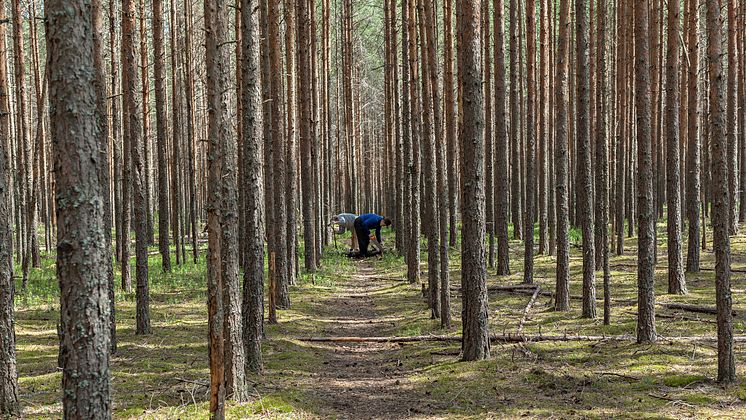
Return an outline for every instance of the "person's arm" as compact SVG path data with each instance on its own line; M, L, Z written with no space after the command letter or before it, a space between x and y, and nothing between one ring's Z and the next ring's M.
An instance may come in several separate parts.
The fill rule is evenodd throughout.
M376 237L378 242L380 243L382 242L381 235L381 226L379 225L376 229Z

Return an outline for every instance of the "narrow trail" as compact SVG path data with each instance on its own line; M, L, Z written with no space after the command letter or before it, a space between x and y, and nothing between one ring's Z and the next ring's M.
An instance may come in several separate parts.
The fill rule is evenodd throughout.
M422 391L417 389L408 377L414 372L403 359L402 345L387 343L325 343L321 346L324 367L315 377L313 392L323 416L352 419L371 418L397 418L428 417L430 405ZM347 279L339 291L325 301L323 311L317 315L324 325L317 334L328 336L388 336L400 319L395 315L384 313L380 300L391 288L391 284L373 281L369 278L377 274L370 263L360 262L354 275Z

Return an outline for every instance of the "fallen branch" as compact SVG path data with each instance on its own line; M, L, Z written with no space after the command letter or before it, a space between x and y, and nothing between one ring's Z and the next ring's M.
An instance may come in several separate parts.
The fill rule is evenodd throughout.
M622 374L613 372L593 372L598 375L605 376L615 376L633 381L637 381L640 379L635 377Z
M654 315L658 318L671 319L675 320L690 321L708 323L714 324L715 321L707 319L703 319L698 317L691 317L683 315L675 315L665 314L658 312ZM637 313L629 311L623 312L629 315L637 316Z
M537 286L530 300L524 310L522 319L521 320L517 332L519 335L522 333L525 322L527 319L528 315L538 296L541 291L541 287Z
M407 281L406 278L393 277L373 275L366 275L362 274L354 275L348 275L342 274L337 276L341 278L349 279L354 278L358 278L376 280L392 281L405 283Z
M434 351L430 353L431 355L450 356L457 356L461 354L461 351Z
M717 315L717 308L715 307L697 305L677 303L660 303L661 306L668 309L681 310L692 312L700 313L704 313L708 314ZM736 312L732 312L732 316L736 316Z
M424 336L420 336L400 337L396 336L382 337L359 337L355 336L329 337L314 337L300 338L299 341L312 342L341 342L364 343L397 343L420 342L425 342L429 341L438 342L461 342L461 336L448 336L426 335Z
M624 268L637 269L638 265L632 264L618 263L620 264L611 264L611 268ZM746 269L731 268L731 273L737 273L742 274L746 273ZM714 272L716 269L709 267L700 267L700 271L710 272ZM656 269L668 270L668 266L666 264L656 265Z
M523 285L505 286L489 286L487 289L488 292L500 292L532 295L539 286L538 284L521 284ZM553 292L541 290L538 294L542 296L555 297ZM578 295L570 295L570 299L575 300L582 300L582 296ZM452 287L450 291L460 292L462 288L458 287ZM603 298L597 298L600 302Z
M663 395L659 395L652 393L648 393L649 396L658 399L666 401L669 401L669 404L678 405L683 405L690 408L696 407L694 405L687 403L681 399L677 399L673 398Z
M518 284L520 285L496 286L489 286L487 291L532 291L540 286L537 284ZM461 287L454 286L456 287L451 287L451 291L460 291Z
M461 342L461 336L455 335L424 335L407 337L397 336L371 337L348 336L332 337L311 337L299 338L298 341L313 342L333 342L372 343L403 343L426 342ZM584 341L594 341L635 342L635 337L631 335L599 336L571 335L524 335L507 333L509 334L494 334L489 337L492 342L512 343L552 341L559 342ZM657 338L659 343L696 342L712 343L717 341L717 337L701 336L677 337L661 337ZM746 343L746 336L734 337L734 342Z
M177 377L173 378L178 382L192 384L197 385L203 387L209 387L209 383L201 381L196 381Z

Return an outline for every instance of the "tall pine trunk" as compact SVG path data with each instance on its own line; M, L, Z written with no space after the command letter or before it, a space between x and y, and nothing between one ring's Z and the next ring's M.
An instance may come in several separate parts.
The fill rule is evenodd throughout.
M171 272L171 263L169 245L169 226L170 222L169 205L169 199L170 195L168 179L168 149L167 138L168 126L166 96L166 81L163 13L163 0L153 0L152 4L153 14L154 80L156 109L158 172L158 229L159 246L162 262L162 268L164 272Z
M560 15L558 44L556 60L555 95L555 107L556 111L555 124L555 166L556 180L557 244L556 289L555 310L562 311L569 311L569 242L568 233L569 229L568 184L568 129L567 125L568 117L568 88L569 24L569 12L570 4L569 0L560 0Z
M480 50L480 5L478 0L460 0L457 5L459 9L458 30L461 36L459 52L462 64L461 87L464 98L470 99L463 101L463 168L464 184L462 210L462 272L463 308L462 315L463 335L462 348L464 360L478 360L490 358L490 346L487 321L488 317L487 306L485 243L484 163L482 84Z
M150 334L148 276L148 248L147 225L146 190L144 152L141 115L137 93L140 87L137 54L135 39L135 27L136 5L134 0L124 0L122 7L122 42L123 72L127 74L126 80L123 84L124 104L126 109L127 127L130 150L124 153L131 155L131 178L133 198L132 202L136 249L136 333L141 334Z
M270 74L271 104L272 158L272 183L276 186L272 189L274 221L270 225L273 230L270 234L272 238L273 246L271 251L274 255L270 254L272 264L274 287L270 286L274 293L274 302L277 307L283 309L288 308L290 304L288 289L290 272L287 249L289 241L295 240L288 235L287 226L287 203L286 191L281 187L291 180L287 177L286 150L286 140L283 131L283 115L282 72L278 71L282 65L280 34L280 0L268 0L267 16L268 24L268 62L272 70Z
M92 11L88 2L48 0L46 4L49 78L51 134L55 140L53 144L58 220L56 265L61 297L60 317L63 402L64 418L111 418L111 407L109 373L110 310L107 273L107 246L104 233L103 185L99 157L99 137L96 113L96 88L94 66L94 43Z
M497 180L495 187L495 215L497 242L497 275L510 275L509 257L510 258L508 227L509 197L509 188L507 180L509 179L509 145L506 106L504 31L504 0L494 0L493 11L494 28L495 96L495 151L496 155L495 176Z
M110 151L109 142L109 129L107 109L106 68L104 48L105 44L103 36L104 32L104 20L102 0L93 0L91 9L94 34L94 45L93 53L95 77L96 105L96 119L99 150L99 169L103 200L104 224L104 262L106 270L106 277L108 288L108 295L110 310L110 331L111 353L116 353L116 330L115 307L114 274L112 247L112 230L113 226L112 213L110 169L109 160Z
M9 157L10 148L4 143L0 145L0 332L0 379L0 416L12 417L21 414L18 401L19 394L16 352L14 302L14 284L12 263L13 251L11 204L12 191L10 181L12 167ZM9 108L9 83L6 65L0 65L0 137L5 142L11 138L11 130ZM7 63L6 36L6 25L0 25L0 62ZM6 18L5 7L0 7L0 21Z
M451 328L451 300L450 275L448 267L448 226L451 210L449 204L450 185L448 180L454 176L454 170L448 166L448 146L452 140L451 136L455 136L453 121L453 49L445 57L443 87L443 94L445 101L445 130L437 142L438 188L438 209L440 217L440 326L444 328ZM446 0L443 4L443 8L446 43L452 43L452 28L453 4L450 0ZM436 18L434 14L428 25L429 34L435 34ZM435 45L431 44L430 59L433 66L437 63L434 56L435 50ZM437 72L431 74L435 78L432 82L437 93ZM445 72L450 72L447 82ZM438 97L436 92L436 102ZM441 125L437 124L439 129Z
M440 277L439 228L438 224L436 162L434 113L433 108L433 90L429 73L437 70L430 68L428 56L429 45L431 41L425 28L428 17L422 0L418 0L417 4L419 28L422 76L421 83L422 88L423 126L421 135L423 158L423 181L424 189L422 197L423 212L425 216L425 227L428 244L428 284L429 294L428 298L432 319L440 319Z
M687 151L687 174L686 179L688 196L686 201L688 225L688 237L686 271L692 273L700 272L700 236L701 156L700 149L701 145L699 127L699 117L698 112L701 108L698 91L699 79L698 75L699 63L699 48L697 44L697 6L698 0L688 0L688 5L685 18L689 21L687 37L688 62L687 69L688 74L687 103L688 144Z
M678 1L669 1L668 6L668 25L666 71L666 122L665 127L667 142L667 159L666 163L667 179L667 209L668 273L668 292L675 294L686 294L686 287L683 267L682 250L682 229L680 183L680 156L679 119L680 109L679 68L680 54L679 31L679 16L680 6Z
M638 300L637 343L651 343L656 341L655 315L654 272L655 261L654 248L655 211L653 198L654 192L651 153L652 138L649 37L649 7L648 0L634 0L635 91L635 112L638 168L637 175L638 271Z
M736 59L736 0L723 0L727 5L727 84L726 129L728 152L728 159L727 163L728 169L729 203L729 234L734 235L738 233L738 212L739 170L738 161L740 157L738 153L738 143L736 127L737 108L736 101L737 90L736 75L738 67Z
M577 137L577 211L582 231L583 271L583 284L582 315L586 318L596 318L595 255L594 238L593 175L591 165L590 99L589 48L589 20L588 11L584 0L575 0L576 36L577 78L576 80L577 100L576 133Z
M526 1L526 36L529 41L526 48L527 56L527 79L526 132L525 165L526 177L525 181L524 236L524 268L523 283L533 283L534 267L533 255L534 251L534 219L536 212L535 204L536 182L535 168L536 164L536 110L536 43L532 40L536 39L536 27L535 23L536 5L534 1Z
M315 170L312 160L313 149L315 141L313 137L313 122L314 118L311 101L312 92L311 55L310 24L310 12L305 0L296 0L296 10L298 45L297 55L299 98L299 112L298 117L300 128L301 155L303 235L304 241L304 264L307 272L314 272L318 265L316 258L316 242L314 213L316 200L314 194L314 178Z
M716 261L715 266L718 348L718 382L726 385L736 381L736 371L733 344L733 332L732 301L730 279L730 242L729 238L730 210L728 178L729 167L728 142L726 129L724 73L721 4L720 0L707 0L707 47L709 70L709 97L710 103L709 124L711 137L712 171L712 200L713 246Z
M243 334L246 363L246 375L262 371L261 339L264 308L264 203L264 139L262 135L262 102L260 89L261 79L259 64L259 23L257 7L257 0L241 0L240 15L241 13L242 45L241 80L243 133L244 162L239 162L243 167L244 179L240 180L245 191L245 235L247 255L244 273L242 314L243 318Z
M510 195L511 211L511 218L513 225L513 239L521 239L523 234L521 205L522 201L521 164L521 143L520 139L521 127L519 93L519 69L520 65L519 52L520 48L518 40L519 36L518 25L520 14L518 0L510 0L510 15L509 22L510 40L509 44L510 52L510 137L511 141L510 152L510 173L511 191Z
M597 3L597 52L596 57L598 61L597 66L598 74L596 92L596 122L595 126L596 168L597 173L595 189L596 193L596 224L595 229L598 234L596 252L601 255L601 267L603 271L604 304L603 323L609 326L611 309L609 255L609 156L607 133L609 109L607 99L607 64L606 57L607 17L608 3L602 0Z

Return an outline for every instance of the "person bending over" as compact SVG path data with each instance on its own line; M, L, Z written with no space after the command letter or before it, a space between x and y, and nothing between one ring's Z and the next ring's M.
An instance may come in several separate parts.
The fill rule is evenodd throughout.
M357 241L356 232L354 226L354 222L357 217L355 214L349 213L340 213L340 214L333 216L331 221L332 225L338 225L334 232L337 234L344 234L348 229L352 233L351 237L350 252L356 251L358 245Z
M370 243L370 230L375 229L375 237L379 244L382 243L381 238L381 229L382 227L391 225L391 220L377 214L371 213L360 215L355 219L354 226L359 248L359 255L364 258L368 256L368 247Z

